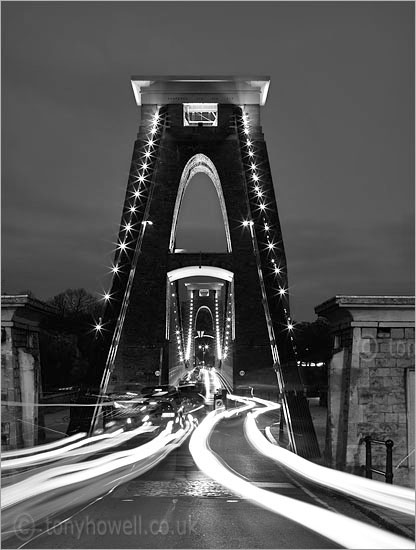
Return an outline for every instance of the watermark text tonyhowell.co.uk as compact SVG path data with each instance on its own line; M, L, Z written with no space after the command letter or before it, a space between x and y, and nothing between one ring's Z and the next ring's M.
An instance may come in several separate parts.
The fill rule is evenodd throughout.
M42 529L35 529L34 523L31 523L25 514L25 522L17 522L15 532L18 538L26 540L41 531L44 535L57 536L70 536L78 540L85 536L151 536L184 536L197 534L196 528L198 523L189 515L182 519L173 520L144 518L140 515L135 515L129 518L117 519L100 519L92 518L87 515L85 518L76 520L72 519L62 522L48 518L42 525Z

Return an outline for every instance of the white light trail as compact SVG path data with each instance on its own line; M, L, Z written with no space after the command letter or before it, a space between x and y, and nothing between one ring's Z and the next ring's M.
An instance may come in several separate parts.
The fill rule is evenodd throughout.
M116 447L138 435L144 433L153 431L157 428L153 426L142 425L134 430L126 431L120 429L114 432L101 434L86 438L82 440L71 443L64 447L21 458L10 459L2 462L0 470L4 471L42 464L60 459L61 457L68 458L79 458L83 455L101 452L112 447Z
M12 458L19 457L30 454L36 453L40 453L54 449L63 446L68 445L73 442L83 438L87 436L87 433L79 433L72 436L63 438L63 439L46 444L28 448L16 450L2 452L2 461Z
M335 513L298 500L267 491L256 486L236 475L224 466L211 451L208 441L215 426L219 421L226 417L225 413L214 411L209 413L192 435L189 446L193 458L198 467L207 475L236 494L249 499L258 505L298 523L307 528L347 548L356 549L414 549L414 543L407 539Z
M256 425L255 418L266 410L261 410L248 414L245 422L245 433L250 443L262 454L286 467L295 473L304 477L310 481L368 502L413 516L415 515L415 496L413 490L403 487L395 486L324 467L313 463L289 451L271 443L264 437Z
M71 487L79 483L89 482L100 477L116 473L123 469L128 468L150 458L154 459L166 456L166 449L169 452L181 444L193 428L188 421L185 427L172 434L173 422L169 421L165 429L155 438L151 441L135 448L117 452L91 461L68 465L54 467L34 475L20 482L8 486L2 489L2 495L1 510L6 509L19 503L48 492ZM141 473L140 469L135 471L135 477Z

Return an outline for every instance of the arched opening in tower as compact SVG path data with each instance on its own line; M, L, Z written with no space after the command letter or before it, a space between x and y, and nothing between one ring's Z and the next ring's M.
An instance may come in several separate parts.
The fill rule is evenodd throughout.
M174 385L189 384L206 375L209 369L209 377L230 389L233 385L233 344L235 336L233 285L233 273L227 270L205 266L192 266L168 272L168 287L166 336L169 343L169 383ZM192 272L203 272L201 277Z
M195 315L195 326L194 330L195 350L195 364L198 366L202 366L211 367L215 365L215 315L209 306L201 305ZM209 295L209 289L200 289L207 298Z
M200 172L192 177L185 191L180 207L176 230L175 251L180 252L228 252L227 243L223 217L217 192L211 179L206 173Z

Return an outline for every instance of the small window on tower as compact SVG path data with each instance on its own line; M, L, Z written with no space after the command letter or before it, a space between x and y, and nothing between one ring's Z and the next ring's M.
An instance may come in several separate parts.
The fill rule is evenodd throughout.
M184 126L217 126L217 116L218 104L214 103L183 103L184 121Z
M200 289L199 292L199 296L202 297L209 297L209 289Z

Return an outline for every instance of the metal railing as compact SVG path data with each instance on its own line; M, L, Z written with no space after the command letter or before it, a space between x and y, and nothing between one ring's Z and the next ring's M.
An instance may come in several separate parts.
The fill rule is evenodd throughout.
M372 474L375 473L384 476L386 483L393 484L393 467L392 454L394 443L390 438L384 441L371 438L371 436L366 436L360 440L360 443L364 442L366 447L366 462L365 466L366 478L372 479ZM372 467L372 444L385 445L386 449L386 470L382 471Z

